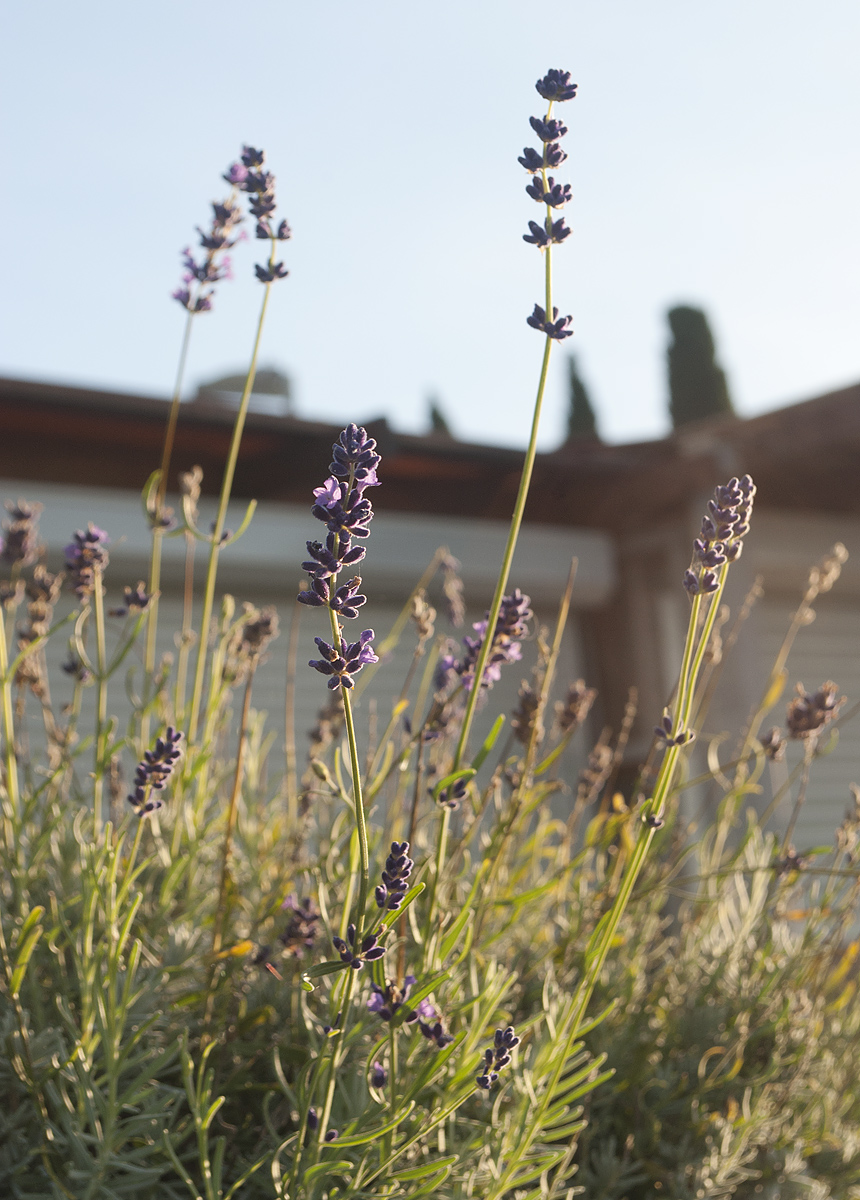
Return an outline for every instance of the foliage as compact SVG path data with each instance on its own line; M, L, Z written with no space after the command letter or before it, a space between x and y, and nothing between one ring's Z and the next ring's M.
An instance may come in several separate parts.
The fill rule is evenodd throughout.
M689 422L723 414L730 415L734 412L724 371L715 362L715 343L705 314L702 310L689 306L678 306L668 310L667 317L673 339L667 351L670 400L669 405L672 422L675 428Z
M843 549L814 571L733 769L704 775L718 799L711 824L695 843L683 804L692 743L719 675L713 637L727 574L748 528L755 488L747 476L717 488L683 582L692 602L678 682L636 786L625 796L612 785L633 713L613 743L602 733L579 780L562 777L563 750L586 720L593 691L556 675L574 580L573 570L553 629L532 630L528 596L506 587L526 498L551 347L570 333L552 303L549 255L567 229L553 214L570 192L546 173L564 159L551 103L574 97L568 73L552 70L536 86L550 107L531 123L545 149L524 151L530 194L547 212L527 238L546 255L546 303L528 321L546 335L535 419L498 584L487 614L455 654L428 598L437 571L457 616L463 608L451 558L441 549L375 654L371 630L348 643L344 623L365 603L357 577L337 587L339 569L360 560L380 459L364 429L344 429L312 511L327 527L326 543L309 541L302 605L325 609L332 639L288 689L286 775L265 769L272 742L252 704L256 669L278 635L276 614L217 595L218 558L247 529L223 527L271 286L287 274L274 255L290 229L272 224L275 181L249 146L225 178L250 196L259 238L270 243L258 326L211 533L198 526L199 470L183 477L181 522L164 504L180 386L169 418L163 456L142 497L153 540L149 584L127 589L113 633L105 607L106 533L78 530L66 552L75 605L62 616L61 583L39 560L36 506L12 505L2 555L10 574L0 590L1 911L0 926L0 1194L19 1200L230 1200L354 1200L379 1196L551 1200L584 1192L599 1197L860 1196L860 1116L852 1069L860 1015L855 973L860 803L837 832L834 847L799 855L789 842L817 758L846 717L832 683L794 700L788 734L803 742L803 761L790 777L795 811L780 840L762 815L739 816L783 734L757 735L784 682L785 657L815 598L838 578ZM201 604L188 588L175 665L155 658L161 553L166 536L208 548ZM233 195L202 239L206 255L176 294L190 323L211 309L227 234L241 219ZM473 715L494 682L520 660L523 643L536 652L505 737L501 712L481 745L469 745ZM413 644L408 677L391 681L384 730L366 720L361 689L399 638ZM289 696L298 685L325 691L331 688L300 766ZM53 704L47 649L68 638L72 704ZM137 762L127 804L120 781Z
M598 434L596 417L587 388L579 372L578 364L574 355L569 355L567 360L568 368L568 386L569 392L567 426L567 438L586 437L596 438Z

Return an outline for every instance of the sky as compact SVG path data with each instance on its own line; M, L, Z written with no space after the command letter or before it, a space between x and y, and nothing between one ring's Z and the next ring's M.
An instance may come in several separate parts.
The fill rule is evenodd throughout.
M273 289L260 360L290 374L298 416L335 421L387 418L397 430L424 431L430 396L437 398L455 434L467 440L518 446L526 442L543 342L524 320L542 294L541 254L521 239L536 211L516 156L535 141L527 119L543 110L533 82L551 66L571 71L580 93L563 108L569 158L556 175L573 186L565 215L573 233L554 256L555 303L573 318L574 335L553 356L541 439L546 450L562 441L566 404L566 351L575 352L607 441L660 437L667 429L665 310L680 302L706 309L738 412L750 415L860 381L860 167L858 159L860 4L846 0L560 0L539 8L518 0L435 0L432 4L258 1L247 8L221 0L152 0L135 5L98 0L44 0L6 8L2 151L6 167L5 285L0 302L0 374L167 397L172 390L185 313L169 296L180 280L180 252L228 189L219 177L245 142L264 147L293 236L283 252L290 276ZM243 369L249 359L262 289L252 276L259 242L236 248L234 281L219 285L214 311L195 320L185 391L214 376Z

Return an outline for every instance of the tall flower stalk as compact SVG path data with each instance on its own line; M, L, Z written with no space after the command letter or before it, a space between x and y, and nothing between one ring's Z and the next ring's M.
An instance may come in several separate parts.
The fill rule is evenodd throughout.
M168 484L183 385L194 318L212 309L215 283L232 277L230 256L226 253L245 236L235 231L244 218L235 202L236 188L223 203L212 202L213 216L209 230L197 229L203 253L198 261L187 246L182 252L184 271L181 284L171 295L187 312L163 447L160 467L154 479L154 491L148 498L148 511L152 534L149 581L149 591L152 597L147 625L144 658L145 686L148 693L154 677L163 538L173 524L173 514L164 504ZM145 745L149 739L149 716L146 695L141 723L141 743Z
M567 127L552 116L554 105L575 98L577 86L570 81L570 73L551 68L535 85L537 92L548 104L543 118L531 117L530 124L542 148L526 147L518 161L532 177L526 188L527 194L546 209L543 222L530 221L524 240L538 248L544 259L544 306L536 304L526 323L546 335L527 449L496 588L487 615L487 630L495 630L503 604L532 476L537 449L537 440L553 342L572 336L571 316L560 317L553 303L552 274L552 248L566 239L571 232L563 217L558 217L556 212L570 200L570 186L557 183L549 173L567 159L559 141L567 132ZM474 668L474 684L469 690L452 769L455 773L463 762L484 676L494 643L493 637L484 637ZM440 817L434 871L433 899L428 910L428 928L432 927L436 887L443 871L446 858L450 808L444 807Z
M255 264L255 273L264 290L251 358L234 426L223 477L217 512L211 536L197 535L209 542L209 555L205 580L202 612L189 719L188 742L195 740L199 721L207 656L208 632L213 610L219 554L223 543L227 509L232 489L241 440L256 373L259 352L272 283L288 274L282 262L276 261L279 243L290 239L291 233L286 221L281 221L277 228L272 228L272 217L275 207L274 176L263 168L265 158L264 151L245 145L240 161L232 165L225 178L250 197L249 210L256 219L256 237L270 243L269 257L265 265Z
M652 796L639 807L640 829L611 908L598 923L586 945L582 979L558 1022L557 1064L540 1101L535 1108L532 1127L521 1140L486 1200L500 1200L533 1144L562 1075L572 1048L583 1033L588 1006L654 837L663 826L681 755L696 735L689 725L701 669L717 616L730 564L740 556L744 537L748 530L755 488L749 475L717 488L702 523L701 535L694 541L693 560L682 581L692 601L674 709L667 712L655 732L664 749Z

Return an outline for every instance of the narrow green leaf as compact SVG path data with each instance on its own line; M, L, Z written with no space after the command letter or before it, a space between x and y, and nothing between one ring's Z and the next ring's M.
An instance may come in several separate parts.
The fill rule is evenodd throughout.
M487 737L472 761L472 766L476 772L480 769L493 747L504 725L506 719L504 714L500 714L496 719Z
M361 1145L377 1139L382 1135L394 1129L409 1116L415 1106L414 1101L410 1101L406 1108L385 1124L375 1127L371 1130L359 1133L341 1135L336 1139L335 1148Z
M388 912L382 921L380 928L388 930L394 923L406 910L425 889L426 885L422 881L409 889L405 894L399 907L395 910Z
M442 961L446 959L459 940L467 924L474 917L474 901L479 886L489 866L488 860L483 860L477 872L468 896L453 924L443 938L440 947L440 957Z
M355 1168L355 1164L349 1160L341 1159L330 1161L324 1161L311 1166L302 1171L302 1181L306 1184L330 1174L352 1172Z
M27 966L37 943L42 936L43 930L40 925L31 930L16 957L16 966L12 974L9 990L13 998L17 998L26 972Z
M435 786L432 793L434 801L438 801L440 794L454 783L461 779L470 780L476 773L475 767L469 766L458 770L451 773L439 780Z
M403 1182L422 1179L440 1170L445 1169L449 1170L459 1159L459 1155L456 1154L443 1158L397 1172L391 1177L399 1182Z

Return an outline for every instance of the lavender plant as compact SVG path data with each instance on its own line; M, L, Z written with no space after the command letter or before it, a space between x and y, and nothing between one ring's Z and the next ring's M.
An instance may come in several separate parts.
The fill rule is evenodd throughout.
M689 776L718 672L714 649L727 575L749 530L755 487L745 475L715 489L678 592L691 604L679 682L666 711L648 716L655 740L638 788L618 789L615 776L636 709L632 698L620 730L601 732L578 779L569 778L565 750L586 732L595 689L557 676L575 566L552 629L535 632L530 599L508 582L532 467L551 346L573 332L552 302L551 253L570 233L559 214L571 190L553 174L565 159L555 105L576 95L568 73L552 69L536 85L547 108L530 122L540 145L523 150L528 197L545 208L524 237L544 255L544 295L527 322L545 337L532 431L498 582L485 615L455 648L429 598L438 573L454 629L464 621L457 565L441 547L386 637L349 629L375 602L357 573L371 543L372 489L385 483L377 443L356 423L342 430L311 510L326 532L310 542L295 613L326 612L307 666L289 686L317 686L322 703L302 775L295 740L287 779L266 777L267 742L251 703L259 663L280 651L276 612L216 595L218 557L234 538L223 528L271 285L287 273L276 254L291 232L275 215L274 179L251 146L226 173L232 196L218 205L177 297L187 312L180 381L193 317L207 311L241 221L242 195L269 256L254 269L265 293L212 533L199 529L200 470L183 479L183 524L175 527L165 501L176 419L172 409L161 466L144 493L153 544L148 583L111 580L105 532L90 524L67 547L68 616L55 617L64 580L46 569L36 527L37 504L7 505L0 587L0 731L2 735L0 977L0 1193L14 1198L351 1200L374 1196L553 1200L584 1192L609 1198L783 1195L843 1198L860 1188L860 1110L851 1068L860 1025L855 942L860 814L857 796L831 847L795 849L791 841L816 763L853 711L830 680L811 693L799 685L781 727L759 738L764 719L778 701L789 651L818 596L835 583L846 552L839 546L812 574L758 709L742 725L733 779L720 768ZM154 656L162 538L186 538L185 604L175 673ZM388 686L392 715L377 733L365 687L399 638L414 644L405 678ZM477 705L498 705L498 682L527 666L506 744L501 712L477 752L468 748ZM737 809L791 744L803 751L764 811L741 824ZM124 730L113 690L145 627L144 681ZM694 849L680 798L692 784L712 789L717 815ZM45 646L72 630L69 648L62 705L52 699ZM199 622L194 630L193 550L198 540L209 546ZM770 818L784 800L793 814L784 830ZM292 616L293 645L307 636ZM33 705L45 737L33 734Z

